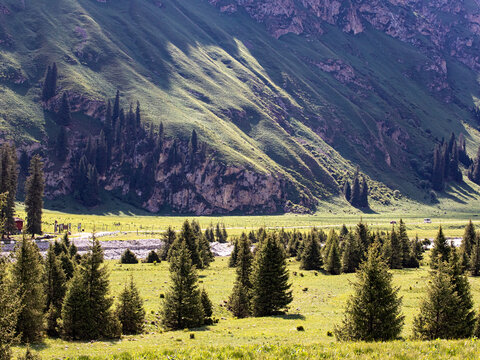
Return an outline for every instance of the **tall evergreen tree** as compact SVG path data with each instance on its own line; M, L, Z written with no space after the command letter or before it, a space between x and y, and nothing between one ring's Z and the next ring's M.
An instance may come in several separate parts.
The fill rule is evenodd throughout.
M98 240L94 237L92 240L92 245L89 251L83 258L81 263L77 266L73 277L68 284L68 285L62 309L62 333L65 338L81 340L92 340L106 338L116 338L120 336L121 326L118 320L114 315L112 308L113 300L109 295L109 287L108 270L103 264L104 260L103 251Z
M33 235L42 233L42 214L43 204L44 182L43 164L39 155L35 155L30 162L29 172L29 176L26 181L25 186L25 209L27 217L26 232Z
M38 247L32 240L28 239L24 236L22 240L17 245L15 252L15 262L12 269L12 281L13 289L18 290L19 298L21 301L21 310L18 316L16 327L16 331L20 336L23 343L30 343L39 340L44 329L43 318L45 303L44 291L42 279L43 279L43 265L41 261L41 256Z
M477 151L476 157L470 166L470 167L468 171L468 178L472 181L477 184L480 184L480 145Z
M16 227L14 219L15 209L15 204L18 179L18 168L16 151L14 145L9 145L8 143L4 143L0 150L0 193L6 193L6 201L2 203L2 207L0 209L0 215L5 225L1 228L2 234L2 238L5 234L9 234L16 231Z
M360 199L361 207L366 208L370 207L369 206L368 199L368 194L369 190L368 189L368 185L366 180L363 176L362 185Z
M66 277L61 262L55 253L54 247L51 243L46 255L45 270L45 283L46 305L45 307L47 323L46 329L49 336L58 336L59 334L58 323L57 322L61 315L61 310L66 288Z
M243 234L238 241L238 250L236 264L236 278L233 289L228 302L229 308L235 317L242 318L250 315L250 308L252 284L251 277L253 258L251 251L251 242L245 234Z
M403 220L401 218L399 222L398 235L398 240L401 246L402 266L403 267L408 267L408 265L410 261L410 241L407 233L406 226Z
M58 119L58 124L64 126L68 126L71 124L72 120L70 103L68 97L68 95L65 91L62 96L61 106L57 115Z
M193 154L197 153L198 147L198 137L196 132L193 128L190 140L190 149L192 154Z
M171 246L175 241L176 237L176 233L175 232L171 226L169 226L165 232L163 236L163 245L160 251L160 256L161 260L167 260L169 257L169 251Z
M2 256L0 259L0 359L5 360L11 360L11 346L16 342L16 336L15 332L17 323L18 315L22 308L18 294L18 289L14 288L10 282L10 280L7 276L7 261Z
M352 192L350 182L347 180L345 183L343 190L344 195L345 199L349 202L351 201L351 196Z
M345 312L345 317L341 326L337 327L335 331L337 338L341 340L384 341L392 340L398 338L401 332L404 322L404 317L401 313L401 306L402 298L398 297L399 288L394 288L392 284L392 275L388 270L387 266L380 254L379 242L374 242L369 249L367 260L361 264L360 269L357 273L357 282L354 283L354 293L348 301Z
M275 314L286 309L293 299L289 278L283 246L279 242L276 234L268 234L265 240L260 244L260 248L255 257L252 274L252 312L254 316L267 316Z
M52 67L48 66L45 79L44 82L42 92L42 101L46 101L50 99L56 95L56 91L58 72L56 63L53 63Z
M442 191L444 187L444 177L443 160L441 150L439 146L437 145L434 150L434 156L432 176L431 180L433 189L437 191Z
M479 234L477 233L475 237L475 239L471 253L469 261L469 268L472 276L480 276L480 243Z
M451 275L447 269L444 262L441 261L437 263L436 269L431 272L429 284L427 290L427 296L423 300L421 304L419 313L414 319L413 329L414 337L426 340L441 339L451 339L463 337L465 326L463 323L465 313L461 306L462 300L455 289L455 285Z
M200 231L197 236L198 242L198 246L201 260L203 268L207 268L210 264L210 263L214 261L214 255L211 250L210 244L207 238Z
M125 284L125 286L119 297L119 303L116 310L116 314L122 326L122 333L126 335L134 334L138 334L142 332L145 319L145 311L143 305L143 301L140 296L137 288L131 276L129 284Z
M357 207L361 207L362 197L362 196L359 177L358 173L358 169L357 168L357 172L355 175L351 191L351 197L350 202L352 206Z
M318 270L322 269L323 261L320 249L320 245L316 237L310 234L304 241L304 244L301 257L300 269L307 270Z
M171 330L199 327L204 324L204 314L201 296L197 283L198 278L196 272L195 267L192 262L192 257L185 241L182 241L177 248L172 249L172 253L170 261L170 268L171 286L165 297L162 309L162 323L165 328Z
M64 161L65 161L66 158L68 154L68 140L66 128L63 126L61 126L56 140L55 146L56 154L59 160Z
M331 246L329 248L325 258L325 265L324 267L326 271L332 275L336 275L340 274L341 270L341 265L340 252L339 247L338 238L335 238L332 242Z
M235 238L233 242L233 247L229 260L229 267L236 267L237 263L238 249L239 238ZM243 232L242 235L243 236L247 237L246 236Z
M179 247L179 243L185 243L190 254L192 260L192 264L196 266L199 269L203 267L203 263L200 254L197 237L193 229L188 220L185 220L174 244L172 244L172 247Z
M472 222L471 219L465 228L463 238L462 237L461 250L462 264L464 268L468 268L470 258L472 251L472 249L475 243L476 239L475 227Z
M448 246L446 238L443 232L441 224L440 226L437 235L434 241L433 247L431 251L431 257L430 264L431 268L435 269L440 261L444 262L448 261L450 251L450 247Z
M356 237L351 232L346 236L344 249L342 255L342 273L351 273L355 272L358 268L361 262L362 258L362 249L361 245Z

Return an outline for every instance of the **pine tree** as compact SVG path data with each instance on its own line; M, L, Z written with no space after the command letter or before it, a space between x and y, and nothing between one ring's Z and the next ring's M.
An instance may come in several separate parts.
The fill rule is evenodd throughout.
M58 76L56 63L53 63L52 67L48 66L42 92L42 101L46 101L50 99L56 95L57 78Z
M145 260L146 263L160 263L161 261L161 260L157 252L153 250L151 250L148 254Z
M122 326L122 333L126 335L137 334L141 333L143 330L143 326L145 319L145 311L143 305L143 301L140 296L137 288L131 276L129 284L125 284L125 286L119 297L119 303L116 309L116 314Z
M251 277L253 258L251 251L251 242L245 234L242 234L238 243L238 251L236 264L236 278L232 293L229 298L228 305L234 316L241 318L246 317L250 315L250 306L252 285L251 281Z
M7 262L5 258L0 257L0 359L5 360L11 360L11 346L14 344L16 339L15 332L18 316L21 309L21 305L18 290L11 284L7 275ZM5 197L3 197L3 201L5 201Z
M207 268L210 264L210 263L214 261L214 255L211 250L210 244L205 236L200 231L197 236L198 242L198 246L200 254L202 265L203 268Z
M43 203L44 181L43 164L39 155L35 155L30 162L29 173L30 174L25 183L25 208L27 221L26 228L26 232L31 235L42 234L42 213Z
M77 267L73 276L68 285L62 309L62 334L66 339L87 340L92 340L104 338L119 338L121 331L121 325L111 309L114 300L108 296L109 290L108 270L103 264L104 260L102 248L98 240L94 237L92 240L92 245L88 253L83 257L82 261Z
M341 270L341 265L340 252L339 248L338 239L335 239L332 243L330 247L326 256L325 263L325 270L332 275L336 275L340 274Z
M0 164L0 193L5 193L7 197L0 208L0 215L5 225L1 228L2 234L2 239L5 235L16 231L15 220L14 222L15 206L18 178L18 170L16 150L14 146L4 142L0 150L1 159Z
M46 312L47 325L46 329L49 336L57 336L59 335L57 322L61 315L61 310L66 288L66 277L61 262L55 253L54 247L51 243L47 252L45 267L45 284L46 304L45 308Z
M343 190L343 193L345 198L349 203L351 200L351 196L352 192L350 182L347 180L345 183Z
M480 146L479 146L476 157L470 166L470 167L468 171L468 178L472 181L477 184L480 184Z
M368 198L368 194L369 190L368 189L368 185L366 181L365 177L363 177L362 184L362 186L360 198L360 203L362 208L369 208Z
M468 268L469 262L473 247L475 243L476 239L475 227L470 219L470 221L465 228L464 233L462 240L461 247L462 265L464 268Z
M339 340L368 341L386 341L398 338L401 332L404 322L404 317L401 313L401 306L402 298L398 297L399 288L394 288L392 284L392 275L388 270L387 264L382 259L378 242L374 242L369 249L367 260L361 264L360 269L357 273L357 282L354 283L354 293L348 301L345 312L345 317L342 324L335 329L336 336Z
M401 248L402 262L402 267L407 267L410 261L410 240L407 233L406 226L402 219L401 218L399 222L398 235L398 240L400 244Z
M68 95L65 91L62 96L62 99L59 111L57 115L58 121L57 119L58 124L64 126L68 126L71 124L72 120L70 103L68 97Z
M16 333L19 334L23 343L30 343L39 340L44 329L43 320L43 315L45 304L44 290L42 280L44 271L38 246L31 240L24 237L17 245L15 252L15 261L12 271L12 283L13 289L18 290L19 298L21 301L21 310L18 316L16 327Z
M320 246L315 236L310 235L304 240L304 244L301 257L300 269L307 270L318 270L322 269L323 263L322 256L320 250Z
M160 251L160 256L161 260L167 260L169 257L169 251L171 246L174 242L176 238L176 234L175 232L171 226L169 226L165 232L163 236L163 245Z
M352 273L356 271L361 263L362 255L361 245L356 237L351 232L346 236L344 250L342 254L342 273Z
M197 276L195 268L192 262L192 257L185 241L179 243L179 247L173 249L170 261L170 266L171 286L165 297L162 309L162 324L166 329L173 330L198 327L204 324L204 315L203 306L201 300L201 295L197 285Z
M360 184L358 172L358 168L356 173L355 175L352 187L351 194L351 198L350 202L352 206L357 207L361 207L361 197L362 197Z
M469 266L470 272L472 276L480 276L480 243L479 234L477 233L475 237L475 239L469 260Z
M66 158L68 154L68 139L66 129L64 126L61 126L57 137L55 145L56 153L57 156L60 161L65 161Z
M121 264L137 264L138 262L138 260L135 254L128 248L127 248L122 255L120 261Z
M192 154L193 154L197 153L198 149L198 137L196 132L194 128L192 131L190 142L190 149Z
M423 254L423 248L421 243L418 238L418 234L410 243L410 253L409 260L406 266L408 268L419 268L420 266L420 261L423 257L422 252Z
M194 232L193 229L188 220L185 220L182 226L182 229L178 235L178 236L172 247L177 247L181 243L185 243L190 254L192 260L192 264L196 266L198 270L203 267L202 260L200 254L197 237Z
M392 229L385 242L384 247L384 256L385 260L391 269L401 269L402 265L403 253L402 244L396 231L393 226ZM388 258L386 253L390 248L390 257Z
M252 274L252 312L254 316L266 316L273 315L286 309L293 299L291 288L291 284L288 283L289 278L283 246L279 242L276 234L268 234L266 239L260 244L260 248L255 257Z
M465 319L465 309L460 306L462 300L455 289L455 285L452 276L447 269L444 262L440 261L437 265L436 269L431 272L429 284L427 290L427 296L423 300L421 304L419 313L414 319L413 329L414 337L425 340L442 339L452 339L462 337L465 329L465 324L461 324Z
M213 311L213 305L205 289L202 289L200 296L201 296L201 300L204 316L204 323L208 325L213 323L212 319Z
M233 242L233 247L229 260L229 267L235 267L237 266L238 248L239 239L235 238ZM245 233L242 233L242 237L244 236L246 237Z
M432 188L437 191L442 191L444 187L444 178L443 161L440 147L436 146L434 150L434 154L433 167L431 182L432 182Z
M431 251L431 257L430 264L431 268L435 269L439 262L444 262L448 261L450 251L450 247L448 246L447 241L443 233L442 227L440 224L439 230L436 237L434 241L433 247Z

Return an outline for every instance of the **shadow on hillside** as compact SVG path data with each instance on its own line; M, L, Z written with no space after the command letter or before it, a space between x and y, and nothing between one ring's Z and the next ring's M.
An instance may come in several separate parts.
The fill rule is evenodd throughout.
M286 320L305 320L306 317L304 315L300 314L285 314L281 315L277 315L273 317L280 318Z

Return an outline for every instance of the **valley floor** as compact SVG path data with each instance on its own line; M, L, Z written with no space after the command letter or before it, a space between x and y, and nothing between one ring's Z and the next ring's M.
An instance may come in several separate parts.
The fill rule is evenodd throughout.
M294 298L288 314L283 316L260 318L234 319L225 307L234 279L234 269L228 267L228 257L217 257L210 268L200 272L200 287L206 288L214 305L214 315L220 322L212 326L186 331L163 332L159 324L160 294L165 293L169 285L168 263L164 262L158 265L148 264L122 265L115 261L108 261L111 283L111 295L118 295L129 277L133 277L145 302L147 314L147 323L144 335L122 337L121 341L103 342L66 342L62 340L45 339L44 343L32 346L45 359L155 359L159 358L180 359L218 359L247 358L274 359L278 358L295 359L329 358L364 359L370 358L383 359L480 359L480 343L476 340L419 342L410 340L376 344L356 343L338 343L331 335L335 325L341 321L346 300L352 291L350 283L356 275L346 274L336 276L326 275L313 271L300 271L298 262L290 259L288 263ZM406 318L402 338L410 338L413 318L417 312L421 297L424 296L429 267L423 266L415 270L394 270L394 283L401 287L400 294L403 298L402 309ZM476 306L480 308L480 278L469 278ZM303 326L304 331L298 331L297 326ZM16 348L15 352L20 353L24 349ZM190 334L194 334L195 339L190 339Z

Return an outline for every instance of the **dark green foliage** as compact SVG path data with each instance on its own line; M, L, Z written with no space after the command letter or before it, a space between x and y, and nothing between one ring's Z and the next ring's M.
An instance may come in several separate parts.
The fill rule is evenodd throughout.
M9 280L7 277L7 261L2 257L0 259L0 359L5 360L11 360L11 347L16 339L15 332L18 315L21 309L21 305L18 290L10 284Z
M441 261L437 263L436 270L431 272L429 284L427 290L427 295L422 301L419 314L414 318L413 331L415 337L423 340L444 339L451 339L460 338L465 336L466 325L465 321L470 311L463 306L463 301L456 290L457 285L445 262Z
M45 309L47 322L46 329L48 336L58 336L59 334L58 323L57 322L61 315L61 309L66 290L66 277L61 262L55 253L54 247L51 243L46 255L45 270L45 284L46 304Z
M472 181L477 184L480 184L480 145L477 151L477 154L468 171L468 178Z
M320 246L316 237L311 234L304 240L304 244L302 252L301 257L300 269L307 270L318 270L322 269L323 265L323 261L320 249Z
M446 238L443 233L442 226L440 225L438 233L434 241L433 247L431 251L431 257L430 264L431 268L435 269L439 262L444 262L448 261L450 251L450 247L448 246Z
M361 262L362 258L362 246L358 237L349 232L344 241L344 247L342 255L342 273L351 273L355 272L358 268Z
M398 240L401 246L402 263L402 267L408 267L408 265L410 261L411 250L410 241L406 230L406 226L402 219L401 218L399 222L398 235Z
M433 167L432 176L431 178L432 188L437 191L442 191L444 187L445 176L444 175L444 162L441 151L440 147L436 146L434 150L434 154Z
M368 185L366 180L365 177L363 177L361 193L360 200L360 207L365 208L369 208L368 198L368 194L369 190L368 189Z
M211 250L210 244L207 238L200 232L197 233L198 245L203 268L207 268L210 264L210 263L214 261L214 255Z
M325 263L324 268L328 273L332 275L336 275L340 274L341 270L341 265L340 252L339 247L338 238L335 237L332 241L331 245L328 247L325 258Z
M384 245L383 254L385 260L391 269L402 269L403 251L402 244L397 233L392 226L392 230L386 240Z
M93 237L91 250L83 257L81 263L77 266L73 277L68 284L67 290L63 304L62 311L62 335L66 338L80 340L90 340L106 338L116 338L120 336L121 328L119 321L116 319L112 310L113 299L108 296L109 289L108 270L103 264L103 251L98 240Z
M173 330L198 327L204 324L204 313L201 299L201 295L197 285L197 276L190 252L187 247L186 242L182 241L177 248L172 248L172 253L170 259L170 268L171 286L165 297L162 307L162 324L166 329Z
M405 267L408 268L419 268L420 266L420 260L422 260L423 256L423 247L417 236L410 242L410 250L409 254L410 254L408 262Z
M233 249L229 259L229 267L236 267L237 265L238 247L238 243L239 241L236 237L233 242Z
M59 160L64 162L68 154L68 139L66 129L64 126L61 126L56 140L55 146L56 154Z
M30 347L27 347L26 351L24 356L22 356L18 357L18 360L41 360L41 359L40 355L36 354L31 351Z
M63 254L60 254L60 258L61 264L65 274L67 280L69 280L73 277L74 271L74 262L69 254L65 253L61 253Z
M131 276L129 284L125 284L125 286L119 297L119 303L116 309L116 314L122 326L122 333L126 335L137 334L142 333L145 319L145 311L143 305L143 301L140 296L137 288Z
M480 276L480 243L479 234L477 233L475 237L475 239L471 253L469 260L469 266L470 272L472 276Z
M192 260L192 264L198 268L202 268L203 264L199 249L198 239L197 235L187 219L182 226L182 228L175 241L172 245L173 249L179 247L179 244L184 243L189 251Z
M74 186L74 197L86 206L96 206L99 202L98 172L95 165L90 164L88 157L83 154L79 161L75 171ZM93 159L96 153L95 145L92 145L92 149L86 153L90 153L89 157Z
M192 132L190 140L190 150L192 154L193 154L197 153L198 149L198 137L196 132L195 129L191 131Z
M44 330L44 318L45 300L43 282L43 273L44 269L38 247L33 241L25 237L17 244L15 252L15 261L12 271L12 288L18 292L19 299L21 299L21 310L18 316L16 327L16 333L20 335L22 343L31 343L39 340Z
M163 236L163 245L161 249L160 250L160 256L161 260L167 260L169 257L169 251L171 246L174 242L176 238L176 234L172 227L170 225L165 232Z
M147 263L160 263L161 261L161 260L157 252L153 250L149 252L145 261Z
M119 90L117 90L113 108L112 119L112 124L114 128L118 120L120 115L120 95Z
M213 314L213 305L205 289L202 289L201 294L201 301L204 315L205 319L205 323L210 322Z
M64 126L68 126L71 124L72 120L70 104L68 97L68 95L65 91L62 96L61 106L57 115L57 121L59 125Z
M226 231L225 226L226 225L217 223L215 231L215 237L217 242L222 243L226 243L228 238L227 232Z
M468 268L472 250L475 244L476 240L475 226L473 224L471 219L465 228L463 238L462 237L461 249L462 265L464 268Z
M135 254L129 249L128 249L126 250L125 250L121 257L120 262L120 263L125 264L137 264L138 262L138 260Z
M31 235L42 234L42 220L43 196L45 183L43 169L43 164L39 155L35 155L30 162L29 175L25 184L25 198L26 224L26 232Z
M356 207L360 207L361 205L362 200L361 199L362 195L361 190L359 177L358 173L358 169L357 168L357 172L355 175L351 191L351 195L350 202L352 206Z
M15 232L16 228L14 219L16 194L17 190L18 174L18 170L16 150L14 146L7 143L5 143L1 146L0 153L0 194L7 194L0 211L0 215L4 225L2 228L2 238L7 234Z
M354 293L347 302L345 313L345 317L340 327L335 328L336 337L340 340L349 341L386 341L398 338L401 332L404 322L404 317L401 313L401 305L402 299L398 296L399 288L392 287L392 275L388 270L388 266L381 257L379 243L376 242L369 248L367 260L361 264L360 269L357 273L357 280L354 284Z
M343 190L343 194L344 194L346 200L350 202L352 192L350 182L347 180L345 183Z
M254 316L267 316L276 314L286 309L293 299L286 262L283 246L279 243L277 234L269 233L264 241L260 244L260 248L255 257L252 274L252 312Z
M228 302L229 309L235 317L242 318L250 315L250 307L252 284L251 277L253 258L251 251L251 242L244 232L238 241L238 249L236 265L236 280Z
M56 95L56 87L58 74L57 67L56 63L53 63L52 67L48 66L48 67L45 78L42 91L42 101L46 101L50 99Z

